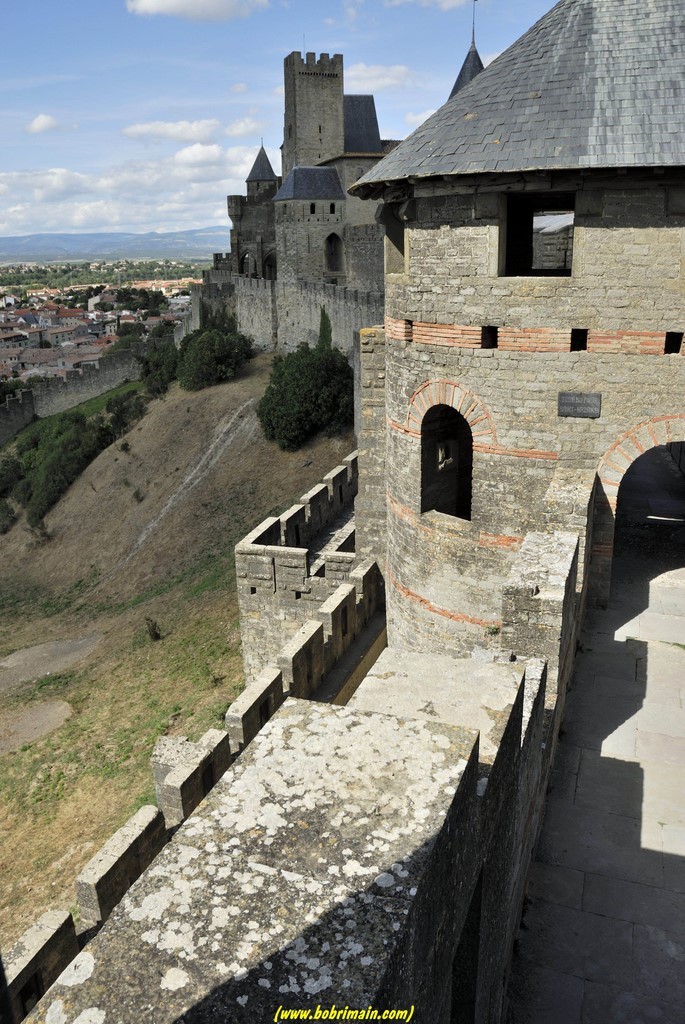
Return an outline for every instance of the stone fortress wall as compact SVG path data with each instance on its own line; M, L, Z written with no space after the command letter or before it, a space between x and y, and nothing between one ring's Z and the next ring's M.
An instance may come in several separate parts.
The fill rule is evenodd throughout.
M384 709L381 688L397 667L381 668L385 645L384 586L377 566L333 545L332 570L315 577L319 590L298 601L295 586L307 587L306 570L320 559L321 535L354 537L345 518L357 489L357 460L355 452L287 512L260 525L235 548L247 665L252 668L252 680L226 713L227 732L212 730L195 745L180 737L161 737L151 759L159 808L144 807L89 861L76 882L82 920L78 939L70 914L47 915L12 948L5 962L17 1023L35 990L41 993L77 968L68 966L86 939L88 956L97 958L98 943L116 933L138 891L164 875L164 858L174 860L186 840L182 822L192 823L210 799L226 800L242 771L256 772L268 787L279 770L261 750L252 753L255 737L271 738L308 781L319 768L309 762L296 732L288 733L290 720L325 726L331 762L326 768L343 788L351 784L360 800L360 764L392 718L398 691L413 708L402 716L413 747L402 755L401 777L414 774L434 742L441 750L447 737L459 752L456 792L446 800L431 789L429 820L434 831L421 847L414 834L385 866L390 879L413 878L410 918L357 918L360 934L390 946L418 982L426 948L433 952L421 998L435 1021L453 986L449 957L473 955L456 944L476 910L487 923L480 935L481 967L495 980L508 961L524 879L551 762L558 713L557 680L565 687L576 634L577 539L573 535L529 536L516 557L507 585L502 648L487 665L465 660L440 699L447 701L437 719L424 717L416 679L408 688L403 661L390 707ZM382 956L373 971L364 971L365 1000L400 1005L404 998L402 984ZM262 629L250 630L250 618L275 621L280 609L286 611L281 628L282 645L264 665ZM292 941L305 932L313 901L311 892L291 919ZM315 799L318 814L334 815L344 806ZM397 737L380 753L397 769ZM500 986L495 981L479 998L498 1003ZM293 871L292 850L277 870ZM421 962L410 953L419 933ZM155 869L146 882L145 869L156 855ZM283 807L286 817L302 815L296 808ZM445 888L445 871L459 882ZM144 954L147 940L137 940L139 954ZM365 779L376 793L376 774ZM338 744L344 743L345 759L339 762ZM489 719L498 700L502 711ZM514 644L517 660L505 647ZM444 671L455 670L448 657ZM50 1006L50 992L40 1005Z
M29 389L18 392L16 396L8 397L0 408L0 446L5 444L37 416L41 418L71 409L89 399L104 394L128 380L138 380L140 376L140 365L131 352L124 351L114 353L101 359L98 367L87 364L80 370L66 370L66 379L56 378L35 384Z
M252 337L259 351L294 351L301 343L316 344L319 334L321 307L325 308L331 321L333 343L351 359L355 330L383 322L384 300L382 294L348 287L307 281L288 283L243 277L230 274L228 256L215 256L215 267L203 274L203 285L192 287L193 303L192 330L200 326L200 311L202 302L210 309L225 309L235 316L239 330Z

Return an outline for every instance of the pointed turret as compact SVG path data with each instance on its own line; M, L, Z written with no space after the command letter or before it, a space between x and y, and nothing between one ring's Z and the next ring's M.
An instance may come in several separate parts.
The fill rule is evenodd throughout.
M262 145L251 170L245 182L269 182L276 181L277 177L273 169L265 149Z
M485 69L475 44L475 38L472 38L471 45L449 97L450 100L462 89L475 79L479 73Z

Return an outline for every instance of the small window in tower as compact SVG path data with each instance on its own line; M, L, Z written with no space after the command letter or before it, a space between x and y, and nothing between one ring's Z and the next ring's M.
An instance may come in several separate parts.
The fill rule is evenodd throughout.
M494 349L498 347L498 326L483 326L481 329L481 348L486 349Z
M666 354L680 354L682 350L683 332L666 332L664 352Z
M322 133L322 127L320 124L318 127L318 131L321 136Z
M336 209L335 204L336 203L331 203L330 206L330 214L335 214Z
M571 342L570 351L586 351L588 346L588 330L575 328L571 332Z
M310 203L310 213L311 215L315 214L316 210L316 204L314 203Z
M502 234L503 276L571 276L572 267L575 195L566 193L562 194L537 195L515 194L507 196L506 222Z

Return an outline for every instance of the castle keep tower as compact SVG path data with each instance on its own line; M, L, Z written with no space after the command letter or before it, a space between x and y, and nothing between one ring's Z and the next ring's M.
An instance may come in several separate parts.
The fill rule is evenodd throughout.
M362 354L365 409L361 441L357 536L365 551L386 552L390 644L416 650L432 646L459 651L501 644L505 580L528 532L571 528L582 537L581 595L601 604L608 597L617 491L627 467L648 447L682 442L685 437L683 333L685 329L685 110L678 27L683 25L681 0L655 0L647 6L615 0L564 0L350 189L353 194L383 201L382 218L386 226L386 331L368 340Z
M284 179L296 165L313 166L340 156L344 150L343 75L343 58L339 53L331 57L323 52L317 61L315 53L307 53L304 60L299 52L292 52L284 61L285 108L282 175Z

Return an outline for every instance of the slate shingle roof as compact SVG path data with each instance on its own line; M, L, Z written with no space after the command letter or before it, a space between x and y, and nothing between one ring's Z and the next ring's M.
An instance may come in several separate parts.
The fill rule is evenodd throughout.
M306 200L328 199L333 200L345 200L346 196L343 190L337 170L331 167L304 167L296 166L291 171L274 197L274 202L297 199Z
M410 177L535 170L685 165L685 0L562 0L549 13L351 188L355 194L370 195L375 184Z
M344 148L346 153L379 153L383 152L378 125L374 96L370 95L344 95Z
M472 43L450 94L449 99L451 99L461 90L471 83L475 77L483 71L484 66L473 39Z
M277 178L263 145L260 149L252 168L246 180L248 182L256 182L275 181Z

